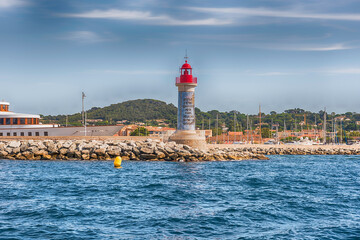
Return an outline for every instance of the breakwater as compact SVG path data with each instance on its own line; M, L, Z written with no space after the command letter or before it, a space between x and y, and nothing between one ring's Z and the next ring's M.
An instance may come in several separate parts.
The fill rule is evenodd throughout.
M256 145L234 145L223 144L219 145L209 145L210 148L214 150L220 150L230 151L235 149L239 152L247 152L265 155L360 155L360 145Z
M260 159L269 159L263 154L259 154L254 152L246 151L242 149L228 148L224 149L212 148L206 151L203 150L193 149L186 145L176 144L173 142L164 143L164 142L148 139L143 141L125 140L0 140L0 159L38 160L53 160L57 159L66 160L111 160L115 157L120 156L125 160L142 160L165 161L178 161L182 162L189 161L210 161L233 160Z

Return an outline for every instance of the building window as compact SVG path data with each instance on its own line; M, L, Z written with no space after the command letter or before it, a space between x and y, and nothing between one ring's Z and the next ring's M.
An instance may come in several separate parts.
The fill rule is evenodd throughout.
M32 133L30 132L28 132L28 136L32 136Z
M17 133L15 132L14 131L13 136L17 136Z
M10 132L9 133L8 131L7 136L10 136Z
M44 132L44 136L48 136L48 132Z
M6 125L11 125L11 119L10 118L6 118Z
M0 118L0 125L4 125L4 118Z
M18 124L18 118L14 118L13 120L13 124Z
M27 120L27 124L32 124L32 118L28 118Z
M3 133L0 133L0 136L3 136Z
M39 136L40 135L39 132L35 132L35 136Z
M20 118L20 124L23 125L25 124L25 119L24 118Z
M24 132L21 132L20 135L23 136L25 135Z

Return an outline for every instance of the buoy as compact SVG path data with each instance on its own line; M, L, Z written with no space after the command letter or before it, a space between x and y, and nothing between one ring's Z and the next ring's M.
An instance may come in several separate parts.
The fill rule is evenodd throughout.
M114 161L114 167L117 168L123 168L121 166L122 158L119 156L117 156Z

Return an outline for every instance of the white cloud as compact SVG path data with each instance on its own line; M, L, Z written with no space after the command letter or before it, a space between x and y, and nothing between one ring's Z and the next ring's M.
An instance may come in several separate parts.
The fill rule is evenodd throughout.
M0 8L8 8L20 6L23 6L27 4L25 1L19 0L0 0Z
M356 48L357 47L347 46L343 43L336 43L338 44L320 45L302 45L304 46L298 45L294 46L290 45L274 46L270 46L266 47L266 46L263 48L270 49L278 50L293 51L329 51L344 50Z
M342 69L335 69L323 71L319 71L322 73L331 74L360 74L360 68L346 68Z
M113 40L113 39L100 36L96 33L89 31L73 31L75 32L70 32L61 37L60 38L60 39L74 41L85 43L94 43Z
M231 24L232 22L228 20L222 20L214 18L200 19L187 20L183 20L175 19L169 16L165 15L154 15L148 11L130 11L114 9L108 10L94 10L89 12L69 14L61 14L62 17L85 18L102 19L125 20L134 21L138 21L142 22L146 24L165 25L195 25L222 25Z
M325 13L317 13L305 12L290 10L278 10L263 8L208 8L194 7L190 7L186 9L189 9L195 11L208 13L232 15L233 18L235 13L236 17L246 17L257 16L261 17L294 18L311 19L332 20L339 20L356 21L360 21L360 14L347 14Z
M156 70L92 70L87 72L94 74L94 73L101 74L113 74L118 75L116 74L127 75L147 75L151 74L158 75L165 75L177 73L174 71Z
M292 75L292 73L284 72L267 72L263 73L255 73L252 75L259 76L279 76Z

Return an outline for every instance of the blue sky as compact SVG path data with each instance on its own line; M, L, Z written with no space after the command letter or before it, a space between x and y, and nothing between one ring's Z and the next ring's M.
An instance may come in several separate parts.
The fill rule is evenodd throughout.
M85 91L87 108L104 106L132 99L151 98L177 104L177 90L174 84L186 48L199 83L196 93L196 106L203 110L217 109L223 111L237 110L246 113L256 113L260 102L264 112L277 111L298 107L316 112L326 107L329 112L360 112L360 2L352 0L335 1L331 0L294 1L288 0L197 1L153 0L105 1L79 0L75 1L17 0L0 0L0 98L11 102L13 111L44 114L69 114L81 111L81 92Z

